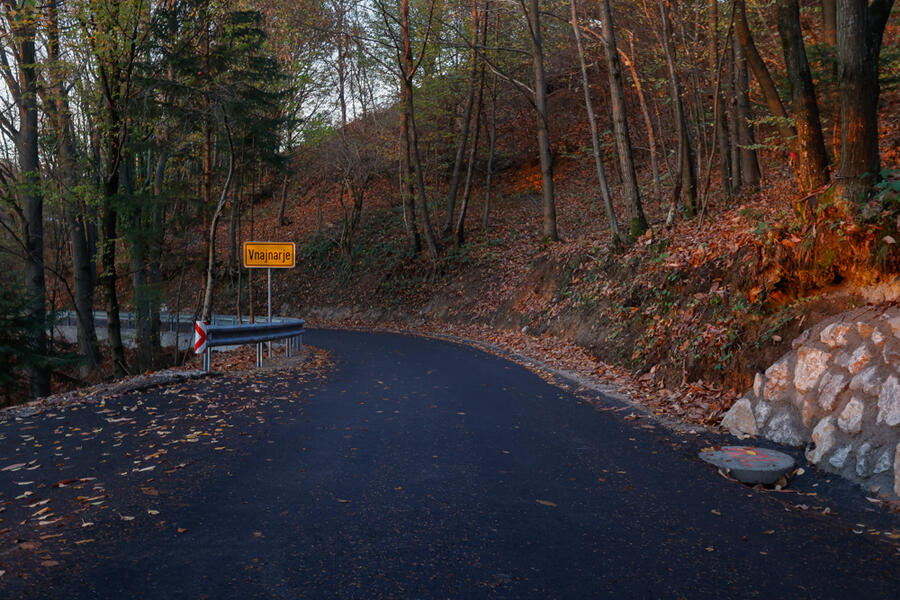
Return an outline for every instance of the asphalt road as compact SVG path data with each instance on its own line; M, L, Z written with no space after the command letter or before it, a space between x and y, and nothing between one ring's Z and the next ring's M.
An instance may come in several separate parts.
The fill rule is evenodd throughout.
M691 598L900 598L900 553L883 532L900 521L866 502L861 492L813 472L798 478L799 493L758 491L727 480L695 456L700 446L718 441L710 436L674 433L601 397L594 403L548 383L514 363L463 345L400 335L310 330L303 341L332 351L335 364L324 377L300 377L292 370L206 379L105 398L102 402L49 410L33 417L0 423L0 598Z

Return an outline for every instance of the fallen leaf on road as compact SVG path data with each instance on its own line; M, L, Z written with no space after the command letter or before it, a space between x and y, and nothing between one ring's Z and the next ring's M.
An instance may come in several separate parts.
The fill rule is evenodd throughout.
M766 535L770 535L774 534L774 530L768 530L761 532Z
M721 516L721 513L717 510L713 509L712 511L711 509L711 513L717 516Z
M147 512L149 515L154 516L158 515L159 513L159 511L158 510L148 509Z
M187 529L185 528L177 528L177 532L179 533L183 533L187 531Z
M552 507L556 507L559 506L555 503L550 501L538 499L535 501L539 504L546 506Z
M45 567L54 567L59 565L60 564L56 561L51 560L41 561L41 565Z
M336 501L340 503L351 503L352 501L348 499L346 499L336 498Z
M120 515L121 519L125 521L131 521L135 519L135 517L134 516L130 516Z
M714 547L710 546L705 548L705 551L709 552L713 552L714 551Z
M80 545L94 542L96 540L93 538L87 538L89 539L84 539L76 541L75 543L76 545Z

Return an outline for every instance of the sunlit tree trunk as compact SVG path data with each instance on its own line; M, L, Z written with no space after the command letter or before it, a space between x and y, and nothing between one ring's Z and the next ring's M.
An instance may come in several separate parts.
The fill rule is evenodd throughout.
M868 7L865 0L839 0L837 14L838 41L837 47L841 113L841 152L839 169L836 177L840 194L849 199L859 199L869 191L880 176L880 158L878 144L878 104L879 94L878 65L883 32L893 4L893 0L876 0Z
M777 21L783 49L792 96L792 113L796 128L797 142L795 147L797 170L801 186L808 192L818 189L827 184L830 178L829 165L820 119L818 105L802 34L798 0L777 0Z

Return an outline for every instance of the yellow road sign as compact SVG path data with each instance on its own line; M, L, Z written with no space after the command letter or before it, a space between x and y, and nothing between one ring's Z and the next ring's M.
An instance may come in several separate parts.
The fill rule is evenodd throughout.
M243 267L248 268L294 268L296 255L294 242L243 242Z

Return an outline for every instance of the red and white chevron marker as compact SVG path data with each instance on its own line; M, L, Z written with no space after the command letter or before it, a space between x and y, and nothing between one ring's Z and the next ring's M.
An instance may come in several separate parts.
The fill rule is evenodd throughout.
M195 325L194 346L196 354L203 354L207 348L207 339L208 331L207 333L208 324L199 320Z

